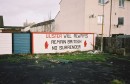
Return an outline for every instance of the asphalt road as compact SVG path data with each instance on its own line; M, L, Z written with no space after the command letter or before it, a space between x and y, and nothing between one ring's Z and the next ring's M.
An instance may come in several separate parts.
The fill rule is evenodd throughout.
M10 63L4 62L0 63L0 84L110 84L110 82L114 79L122 80L125 81L126 84L130 84L130 64L129 62L113 60L114 61L109 61L104 63L100 62L96 62L88 61L81 62L63 63L55 63L47 61L40 62L40 63L35 60L32 61L28 60L29 61L24 61L21 63Z

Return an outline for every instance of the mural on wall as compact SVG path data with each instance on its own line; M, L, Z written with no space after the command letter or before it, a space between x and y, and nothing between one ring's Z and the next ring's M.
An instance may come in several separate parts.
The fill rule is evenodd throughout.
M32 52L36 54L41 53L58 53L67 52L80 51L93 50L94 42L94 34L88 33L33 33L32 38L33 38L32 43L33 41L32 47L33 45L33 50Z

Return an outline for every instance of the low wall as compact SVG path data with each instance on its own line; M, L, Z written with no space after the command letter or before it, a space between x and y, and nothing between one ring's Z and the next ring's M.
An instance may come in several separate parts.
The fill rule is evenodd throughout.
M94 34L92 33L32 33L32 48L33 46L32 50L33 54L49 53L61 53L66 52L81 51L93 50L94 48Z

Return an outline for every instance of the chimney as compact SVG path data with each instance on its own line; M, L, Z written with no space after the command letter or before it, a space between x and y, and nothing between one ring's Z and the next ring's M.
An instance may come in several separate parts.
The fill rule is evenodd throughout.
M3 16L0 16L0 28L3 28L4 26L3 20Z

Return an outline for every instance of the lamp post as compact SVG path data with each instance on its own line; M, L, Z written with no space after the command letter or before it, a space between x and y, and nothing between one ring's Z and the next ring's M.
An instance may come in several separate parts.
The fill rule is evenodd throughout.
M104 31L103 33L104 29L104 4L105 6L104 0L103 1L103 9L102 22L102 28L101 41L101 52L103 52L103 37Z

